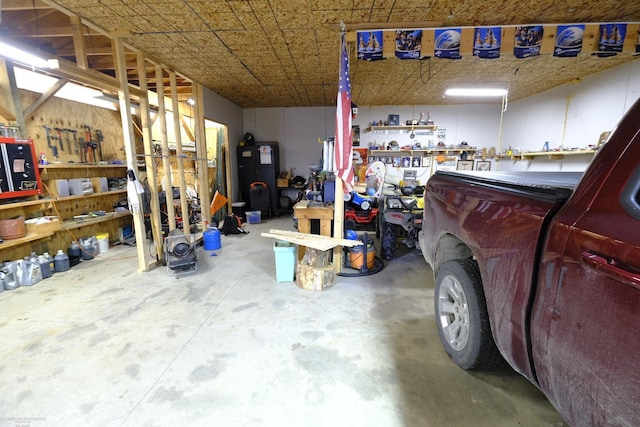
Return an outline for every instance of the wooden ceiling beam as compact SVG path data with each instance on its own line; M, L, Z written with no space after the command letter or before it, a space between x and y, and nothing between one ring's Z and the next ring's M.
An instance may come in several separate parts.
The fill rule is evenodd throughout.
M39 1L35 1L35 4L31 2L27 2L23 0L2 0L2 11L14 11L35 10L33 9L41 10L52 9L52 7Z

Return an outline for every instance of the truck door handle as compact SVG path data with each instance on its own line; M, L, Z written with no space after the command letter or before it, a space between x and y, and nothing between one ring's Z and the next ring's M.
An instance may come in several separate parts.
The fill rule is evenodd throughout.
M632 287L637 290L640 290L640 270L616 260L616 259L607 257L588 251L584 251L581 255L581 261L588 266L602 273L615 280Z

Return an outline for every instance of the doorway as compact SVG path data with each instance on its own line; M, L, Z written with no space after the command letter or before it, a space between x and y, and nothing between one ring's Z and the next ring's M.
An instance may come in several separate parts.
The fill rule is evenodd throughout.
M228 196L233 193L231 178L231 172L228 164L229 160L229 144L228 129L227 125L205 118L205 130L206 152L208 175L209 200L213 200L216 189L228 199L228 203L221 209L213 215L220 222L223 216L227 213L231 211L231 197Z

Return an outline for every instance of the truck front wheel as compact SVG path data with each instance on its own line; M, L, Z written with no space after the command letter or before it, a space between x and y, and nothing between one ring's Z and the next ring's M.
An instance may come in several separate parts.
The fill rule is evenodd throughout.
M451 260L444 263L437 273L435 293L435 312L440 338L447 353L457 365L466 370L492 370L502 366L503 360L492 337L482 284L477 264L471 260Z

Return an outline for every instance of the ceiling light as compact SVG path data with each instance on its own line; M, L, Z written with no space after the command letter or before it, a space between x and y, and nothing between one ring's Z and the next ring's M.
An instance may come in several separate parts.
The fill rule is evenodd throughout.
M44 59L32 54L16 48L3 42L0 42L0 55L14 60L25 65L38 68L58 68L58 61L56 60L51 61L46 59Z
M492 88L450 88L445 91L445 96L466 96L485 97L489 97L504 96L508 93L508 89Z
M191 106L195 105L195 100L192 98L190 98L186 100L186 103Z

